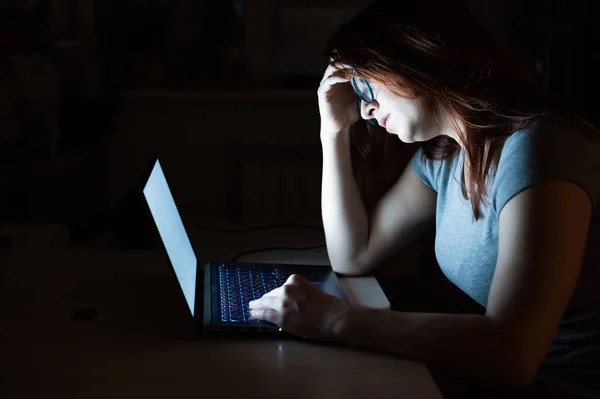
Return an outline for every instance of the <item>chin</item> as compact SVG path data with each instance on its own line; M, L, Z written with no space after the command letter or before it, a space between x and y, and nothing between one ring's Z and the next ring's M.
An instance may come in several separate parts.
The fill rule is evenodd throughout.
M393 135L395 135L403 142L408 144L413 143L419 141L414 135L410 134L408 134L408 132L397 133L390 131L389 133Z
M417 132L408 131L404 131L400 133L396 133L390 132L392 134L397 135L400 140L405 143L410 144L410 143L423 142L430 140L433 137L428 137L428 135L423 134L417 131Z

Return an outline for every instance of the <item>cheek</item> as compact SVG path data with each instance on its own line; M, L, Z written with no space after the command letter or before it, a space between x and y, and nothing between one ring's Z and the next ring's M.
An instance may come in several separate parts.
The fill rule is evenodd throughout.
M398 105L391 115L391 124L388 125L388 130L389 132L397 135L403 142L411 142L425 140L429 136L428 129L428 118L424 116L423 109L414 102L405 102Z
M414 104L408 101L399 101L394 108L395 109L391 112L393 125L394 125L399 129L405 130L416 123L421 119L419 108Z

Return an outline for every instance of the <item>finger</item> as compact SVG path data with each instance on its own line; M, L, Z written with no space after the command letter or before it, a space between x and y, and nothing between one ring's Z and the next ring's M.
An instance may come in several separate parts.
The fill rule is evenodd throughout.
M324 72L322 78L320 82L320 84L322 84L324 80L331 76L337 69L332 65L329 65Z
M322 78L321 83L322 83L328 78L334 76L339 76L340 73L343 73L343 69L344 70L348 68L341 67L338 65L329 65L325 71Z
M258 320L265 321L281 326L282 322L282 318L280 314L276 311L272 309L258 309L254 310L251 310L250 314L253 318Z
M337 68L338 69L353 69L353 68L346 64L344 64L338 61L335 61L333 57L331 57L329 58L329 62L328 64Z
M284 295L283 289L283 285L270 291L263 295L261 298L273 296L271 297L279 297ZM251 303L257 301L258 299L254 301L249 302Z
M284 299L300 300L304 299L304 295L301 291L299 287L294 283L289 281L290 280L288 277L288 281L279 287L263 295L263 297L280 297Z
M298 311L298 305L296 301L288 299L284 299L280 297L264 297L250 303L248 307L252 310L269 309L275 310L281 314L291 311Z
M346 70L353 71L355 68L347 64L337 61L330 60L329 65L339 70L343 69Z
M341 68L337 65L339 64L334 63L330 60L326 69L325 70L324 75L327 76L334 72L335 71L340 69Z
M344 75L333 74L323 80L321 84L323 85L329 81L342 82L349 82L351 79L351 77L344 76Z
M332 72L325 75L324 75L320 83L322 84L324 82L329 78L336 77L347 77L345 72L341 70L333 70Z
M307 279L300 275L296 274L291 274L288 278L284 284L294 285L309 284L311 283L307 280Z
M338 62L335 62L330 64L330 65L334 65L337 69L343 69L353 71L351 70L355 69L350 66L349 65Z
M325 93L329 91L333 85L338 84L344 83L348 83L350 82L350 78L340 77L330 77L325 80L321 85L318 90L318 92Z

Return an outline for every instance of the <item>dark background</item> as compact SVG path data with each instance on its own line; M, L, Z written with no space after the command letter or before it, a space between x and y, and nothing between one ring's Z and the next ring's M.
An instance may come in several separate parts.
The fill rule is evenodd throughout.
M339 24L349 19L371 1L361 0L19 0L0 0L0 223L61 223L111 209L136 185L152 153L159 150L178 203L200 207L183 215L186 222L197 220L214 211L229 218L266 222L297 221L320 224L320 155L316 90L326 63L323 53L325 42ZM546 91L564 96L585 109L592 120L598 121L595 98L598 91L598 30L594 28L600 14L598 0L470 0L472 11L499 39L514 45L536 72Z

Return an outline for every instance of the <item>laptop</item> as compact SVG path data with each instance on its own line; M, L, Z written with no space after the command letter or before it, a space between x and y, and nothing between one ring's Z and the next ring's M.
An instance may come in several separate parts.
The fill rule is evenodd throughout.
M280 329L275 325L264 321L252 319L249 313L248 303L283 284L292 273L303 276L320 289L344 301L348 301L332 268L328 266L217 261L210 261L200 264L189 238L168 183L159 156L155 154L150 163L149 170L144 177L142 191L145 202L180 287L180 290L194 320L195 327L204 334L215 333L280 333Z

